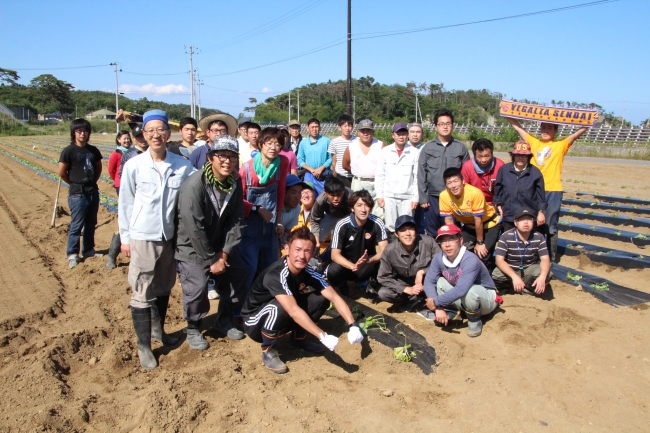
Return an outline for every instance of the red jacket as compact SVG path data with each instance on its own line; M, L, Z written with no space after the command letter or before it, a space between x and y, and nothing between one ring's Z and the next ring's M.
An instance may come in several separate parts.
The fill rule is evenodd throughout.
M122 153L116 150L109 156L108 171L109 175L114 182L114 186L119 189L120 183L119 170L121 162L122 157Z
M476 187L480 189L485 197L486 202L493 206L493 199L494 189L498 172L504 163L501 159L494 157L493 158L495 162L491 170L479 175L476 171L472 158L464 163L461 170L465 183Z
M247 195L248 191L246 183L246 173L244 165L248 165L252 187L267 186L273 184L275 181L275 175L264 185L260 185L259 178L254 169L254 159L251 159L241 166L239 172L243 188L244 204L244 210L245 216L247 219L250 215L253 204L247 200ZM278 181L278 199L276 215L277 224L281 222L282 211L283 207L284 199L286 192L286 177L290 170L289 167L289 160L284 156L279 154L280 160L280 173Z

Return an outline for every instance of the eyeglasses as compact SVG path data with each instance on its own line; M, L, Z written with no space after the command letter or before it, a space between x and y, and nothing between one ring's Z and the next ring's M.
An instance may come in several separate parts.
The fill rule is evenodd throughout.
M74 132L78 134L89 134L90 132L84 129L76 129Z
M224 162L229 161L233 163L234 163L238 162L239 158L240 157L236 155L234 156L230 156L223 154L216 154L215 156L217 157L220 162Z
M265 142L264 145L270 148L274 148L281 149L282 147L283 146L276 142Z
M160 128L150 129L144 130L143 132L148 135L152 135L155 133L157 133L161 135L165 133L166 130L167 132L167 128L159 127Z
M437 123L437 126L442 127L451 127L453 124L451 122L447 122L445 123Z
M225 134L227 133L227 129L209 129L209 132L211 132L215 134L219 133L221 134Z

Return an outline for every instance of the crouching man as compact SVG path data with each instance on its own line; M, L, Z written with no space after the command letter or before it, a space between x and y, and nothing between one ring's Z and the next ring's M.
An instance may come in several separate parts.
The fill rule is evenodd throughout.
M421 308L424 301L424 277L435 254L439 253L440 249L434 239L428 236L417 234L415 219L409 215L402 215L395 221L395 233L398 240L389 244L384 251L381 258L378 276L378 282L381 287L378 292L380 300L391 303L399 304L399 310L405 312L414 310L419 304Z
M504 232L500 238L496 250L496 267L492 273L492 277L498 289L501 294L514 292L518 294L526 294L543 295L551 276L551 266L550 257L544 236L537 231L533 232L537 212L524 207L519 209L515 212L514 221L515 228Z
M468 325L467 336L472 337L481 336L482 328L481 316L491 313L503 301L497 294L494 284L487 269L478 257L463 246L460 228L454 225L445 225L440 228L436 240L440 245L442 252L435 255L432 261L431 266L425 277L424 287L427 309L419 313L429 320L433 320L446 327L450 321L460 319L460 311L464 311L468 319ZM433 318L430 312L434 312Z
M166 144L171 134L166 113L161 110L150 110L143 115L143 128L145 137L149 145L148 150L128 160L122 171L118 210L118 218L122 253L130 259L128 278L132 291L130 304L137 340L139 359L143 368L152 369L158 365L151 349L151 339L160 341L165 345L175 345L177 340L164 334L164 323L171 290L176 280L174 254L176 206L181 185L194 170L187 159L166 151Z
M292 331L291 346L311 352L322 353L325 348L334 351L338 343L338 338L328 334L318 327L318 322L331 303L349 326L348 339L351 344L361 343L363 336L347 304L325 280L322 276L307 265L315 251L316 239L307 227L300 227L289 234L285 248L288 252L286 256L261 272L253 283L242 309L245 333L252 339L262 344L262 360L265 366L275 373L281 374L287 372L287 367L280 359L278 353L273 347L274 343L288 331ZM319 339L320 343L307 342L307 332Z
M187 322L187 341L191 349L202 350L208 349L208 343L201 333L200 328L202 319L208 314L210 307L208 296L208 280L212 274L222 279L228 266L228 258L236 251L241 238L244 214L242 187L240 181L234 179L232 173L236 170L239 158L237 139L228 135L220 135L212 142L207 153L207 162L182 185L178 202L178 237L175 257L178 262L183 301L184 317ZM232 339L242 339L245 335L232 324L232 301L229 293L224 293L220 300L215 328Z

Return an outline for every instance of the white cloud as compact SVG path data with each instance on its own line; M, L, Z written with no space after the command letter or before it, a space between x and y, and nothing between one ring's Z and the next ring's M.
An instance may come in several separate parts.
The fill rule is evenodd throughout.
M272 89L268 87L264 87L262 90L262 93L269 93L273 90Z
M189 93L190 89L183 85L170 84L159 86L150 83L145 85L140 86L127 84L123 84L119 86L119 91L125 93L126 95L131 94L165 95L176 94Z

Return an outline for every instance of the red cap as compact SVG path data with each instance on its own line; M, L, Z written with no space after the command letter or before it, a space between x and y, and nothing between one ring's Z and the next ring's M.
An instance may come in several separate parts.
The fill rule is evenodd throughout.
M437 241L441 236L448 235L457 235L461 234L461 230L456 225L452 224L453 225L445 225L439 228L436 239Z
M514 146L512 153L513 154L527 155L531 155L532 153L530 144L525 141L518 141Z

